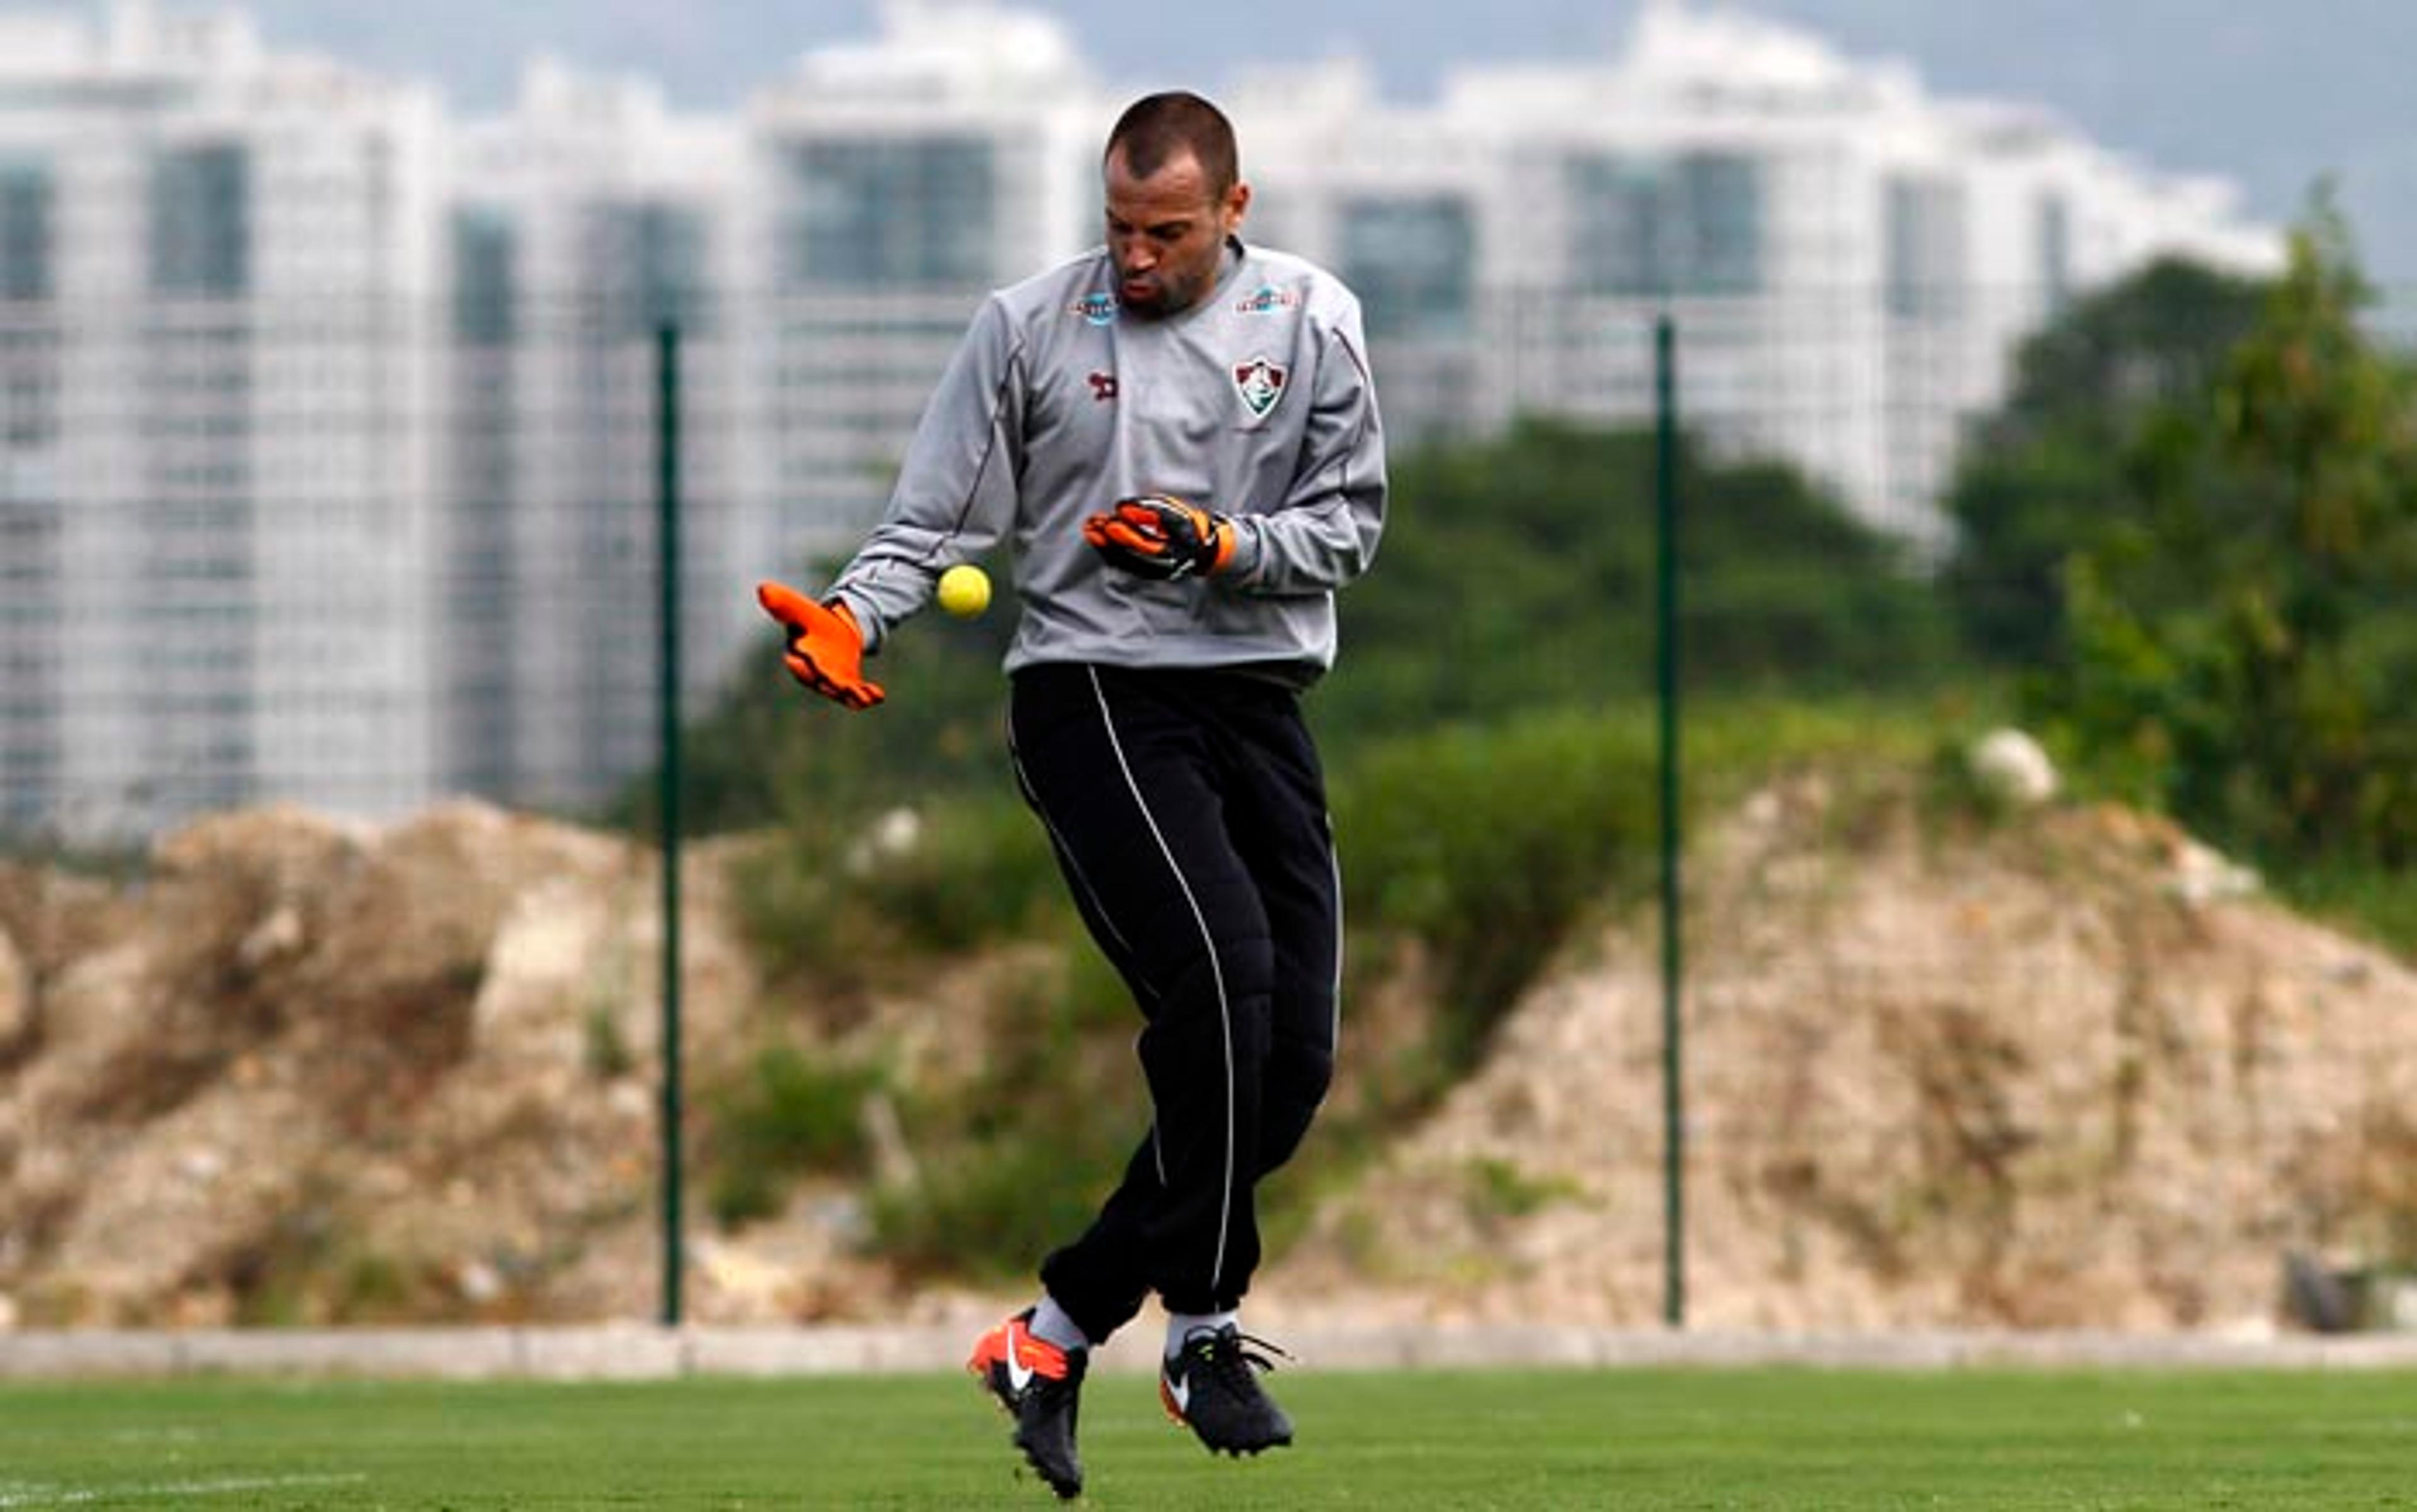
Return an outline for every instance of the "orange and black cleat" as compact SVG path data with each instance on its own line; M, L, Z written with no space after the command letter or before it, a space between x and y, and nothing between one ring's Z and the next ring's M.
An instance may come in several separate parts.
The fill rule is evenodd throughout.
M1082 1492L1083 1473L1076 1447L1080 1388L1087 1365L1087 1349L1063 1350L1030 1333L1031 1309L1026 1309L981 1336L965 1366L1016 1425L1012 1442L1041 1478L1062 1499L1072 1500Z

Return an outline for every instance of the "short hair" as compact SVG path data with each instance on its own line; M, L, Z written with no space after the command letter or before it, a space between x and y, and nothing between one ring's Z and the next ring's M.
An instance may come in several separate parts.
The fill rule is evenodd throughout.
M1187 150L1196 159L1213 200L1221 200L1239 181L1239 154L1234 130L1226 116L1206 99L1184 90L1151 94L1134 102L1121 115L1109 136L1102 161L1121 149L1133 176L1147 179Z

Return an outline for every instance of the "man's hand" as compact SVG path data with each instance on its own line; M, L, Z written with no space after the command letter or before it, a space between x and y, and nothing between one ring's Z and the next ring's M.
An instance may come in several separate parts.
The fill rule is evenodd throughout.
M1163 581L1213 573L1226 566L1236 547L1236 533L1229 519L1167 496L1149 495L1119 500L1111 511L1087 517L1083 527L1085 540L1112 566L1135 575Z
M844 603L828 606L776 582L765 582L758 585L757 597L764 609L785 629L787 639L783 660L790 672L808 688L849 709L861 711L884 700L884 689L861 677L863 636L852 614Z

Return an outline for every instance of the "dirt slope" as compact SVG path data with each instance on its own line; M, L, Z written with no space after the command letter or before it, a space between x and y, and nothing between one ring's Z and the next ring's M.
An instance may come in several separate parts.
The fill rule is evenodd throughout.
M2355 1260L2417 1239L2417 979L2390 958L2239 893L2224 867L2172 830L2114 811L2057 809L1950 840L1925 839L1906 801L1803 782L1762 795L1708 839L1691 879L1688 1068L1691 1317L1704 1326L2086 1325L2145 1329L2271 1324L2286 1248ZM656 881L652 853L623 842L462 803L382 831L278 810L226 816L166 839L146 881L127 888L0 865L0 1325L650 1318L655 1297ZM1487 1063L1318 1220L1260 1289L1270 1312L1648 1323L1661 1303L1660 992L1651 941L1632 925L1593 939L1507 1020ZM850 1194L809 1188L783 1215L733 1236L697 1223L691 1315L710 1321L912 1315L941 1306L849 1250ZM690 1058L703 1084L778 1021L735 940L720 848L703 850L688 889ZM908 1042L966 1046L965 994L1006 989L1012 971L954 969L878 1014Z
M1685 1022L1689 1321L1704 1326L1801 1329L1945 1326L2264 1329L2277 1320L2282 1255L2297 1247L2338 1265L2408 1250L2417 1217L2417 977L2390 957L2262 902L2240 874L2170 827L2111 809L2049 809L1948 842L1924 838L1907 802L1804 782L1762 794L1705 847L1690 880ZM1622 928L1608 932L1507 1023L1488 1063L1359 1189L1334 1205L1269 1284L1276 1292L1317 1296L1348 1286L1361 1311L1397 1316L1649 1324L1663 1306L1662 997L1654 941Z

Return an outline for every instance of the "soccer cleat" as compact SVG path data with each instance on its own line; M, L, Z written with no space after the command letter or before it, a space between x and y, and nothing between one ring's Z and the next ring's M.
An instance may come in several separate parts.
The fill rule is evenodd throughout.
M1087 1349L1063 1350L1030 1334L1031 1309L1027 1308L981 1336L965 1366L1016 1425L1012 1441L1031 1467L1061 1499L1072 1500L1082 1492L1083 1473L1075 1445L1080 1388L1087 1365Z
M1246 1345L1280 1354L1284 1352L1228 1324L1214 1328L1194 1328L1187 1335L1177 1354L1163 1361L1160 1381L1162 1403L1172 1421L1190 1428L1210 1452L1251 1456L1292 1442L1293 1427L1287 1415L1261 1390L1257 1373L1274 1369L1271 1360Z

